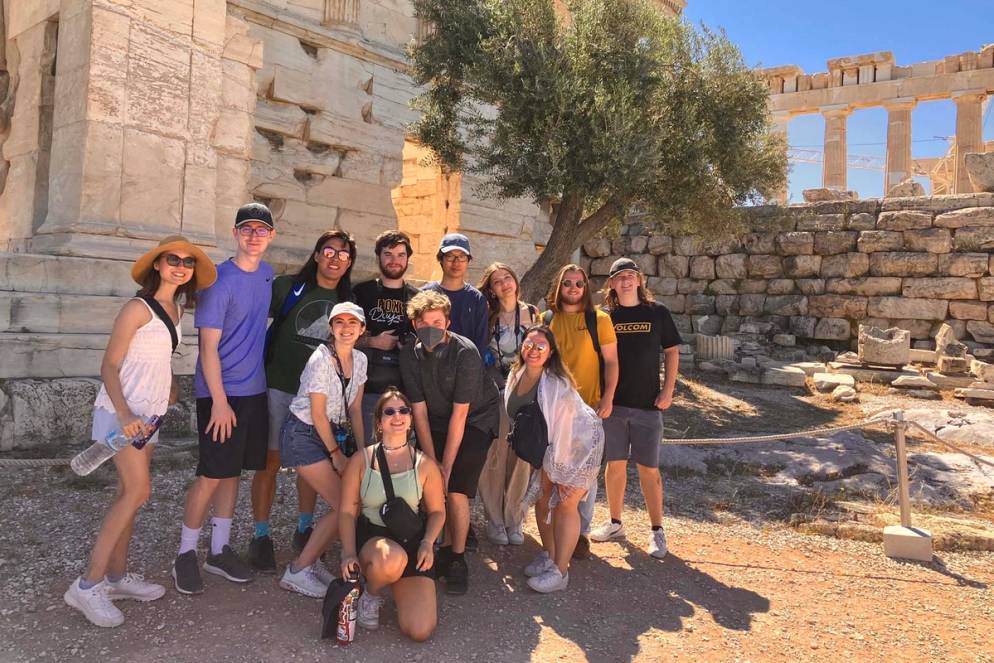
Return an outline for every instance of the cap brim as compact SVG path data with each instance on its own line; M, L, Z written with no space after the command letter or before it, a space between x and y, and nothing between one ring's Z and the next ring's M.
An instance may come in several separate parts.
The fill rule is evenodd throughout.
M447 246L439 249L440 252L444 254L450 252L454 250L458 250L462 251L468 255L468 257L472 255L470 251L464 247L458 246Z
M217 280L217 271L213 262L204 251L187 241L175 241L163 245L159 245L148 251L136 260L131 271L132 279L141 286L148 273L152 268L153 263L164 253L176 250L181 250L189 253L195 257L196 261L194 272L194 278L198 291L211 286Z
M643 273L639 269L632 267L626 267L610 274L608 278L612 278L625 272L631 272L640 275Z
M245 224L252 222L258 222L263 224L267 226L268 228L273 229L275 228L274 223L262 219L254 218L248 218L240 221L236 221L234 225L237 228Z

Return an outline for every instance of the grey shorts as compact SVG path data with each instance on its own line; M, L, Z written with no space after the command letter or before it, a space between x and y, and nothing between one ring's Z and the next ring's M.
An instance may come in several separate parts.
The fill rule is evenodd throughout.
M620 406L614 406L611 416L603 421L605 437L604 459L609 462L632 459L639 465L658 468L663 426L662 412L654 409L639 409Z
M290 404L295 395L290 393L275 389L268 389L268 450L277 452L280 448L280 437L281 429L288 415Z

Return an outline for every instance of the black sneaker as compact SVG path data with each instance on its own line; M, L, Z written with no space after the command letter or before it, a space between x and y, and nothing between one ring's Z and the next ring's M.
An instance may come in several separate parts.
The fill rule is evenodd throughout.
M202 593L205 589L200 572L196 550L191 550L176 556L171 572L176 589L179 593L189 595Z
M587 536L580 534L576 545L572 554L572 559L577 560L584 560L588 558L590 554L590 544Z
M435 554L434 563L434 570L437 578L441 579L447 575L452 560L451 551L451 547L440 547Z
M313 527L308 527L304 532L300 532L299 528L295 528L292 538L292 546L295 552L300 553L306 545L313 531Z
M248 550L248 556L250 564L254 570L267 574L273 574L276 570L276 564L273 544L269 535L253 538L250 542Z
M467 593L468 589L468 568L464 559L460 558L456 558L449 562L447 571L445 576L446 586L446 593L450 595L463 595Z
M254 575L250 567L241 560L229 545L225 545L219 555L208 555L204 564L204 569L209 572L223 577L230 581L238 583L246 583L252 580Z
M465 552L477 552L479 549L479 543L473 527L470 523L465 543Z

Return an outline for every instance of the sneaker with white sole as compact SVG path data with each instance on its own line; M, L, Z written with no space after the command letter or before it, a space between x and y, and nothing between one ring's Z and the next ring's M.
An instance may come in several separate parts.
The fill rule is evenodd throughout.
M319 559L312 564L311 569L316 576L326 587L336 578Z
M254 578L253 570L243 561L239 558L230 545L224 545L220 554L208 554L203 567L207 572L223 577L230 581L238 583L248 583Z
M133 573L128 573L116 582L106 579L108 597L112 600L129 599L145 602L154 601L164 596L166 589L161 585L144 581L143 576Z
M508 543L511 545L523 545L524 541L524 536L521 525L507 528L507 533Z
M358 602L358 610L357 621L359 625L368 630L376 630L379 625L379 611L384 601L384 597L368 592L363 592L360 596Z
M533 561L526 566L524 572L527 577L531 578L539 576L543 574L555 565L549 556L547 552L543 550Z
M508 545L509 542L507 532L503 525L498 525L489 521L486 528L487 538L492 542L498 545Z
M596 542L605 542L617 538L623 538L625 533L623 524L610 521L590 532L590 539Z
M296 572L292 572L291 565L287 565L286 569L279 582L280 587L289 591L293 591L312 598L324 598L327 592L328 588L321 580L317 573L313 571L312 567L306 567Z
M657 530L650 530L648 541L647 550L648 554L654 558L661 559L665 557L668 553L666 538L663 529Z
M530 578L527 582L530 588L540 593L550 593L564 590L568 587L569 577L568 572L564 577L561 573L558 567L553 565L552 567L540 576Z
M78 610L93 624L100 627L116 627L122 625L125 619L122 612L114 606L107 594L108 590L106 582L102 581L89 589L81 589L80 584L81 578L78 578L64 594L64 600L67 605Z

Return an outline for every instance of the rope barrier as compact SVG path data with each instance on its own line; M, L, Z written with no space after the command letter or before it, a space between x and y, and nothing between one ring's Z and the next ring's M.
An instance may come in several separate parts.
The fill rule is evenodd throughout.
M71 458L26 459L9 458L9 459L0 458L0 469L5 468L32 468L53 467L70 464ZM158 451L157 457L176 455L190 451L197 448L197 444L193 444L180 447L168 447Z
M994 468L994 462L988 461L942 438L913 421L908 421L909 426L917 429L932 441L946 446L953 450L970 458L975 462L984 465Z
M869 427L880 424L889 424L893 422L879 414L855 424L779 434L715 438L672 438L661 441L666 445L700 445L739 444L820 436ZM892 410L882 414L892 415Z

